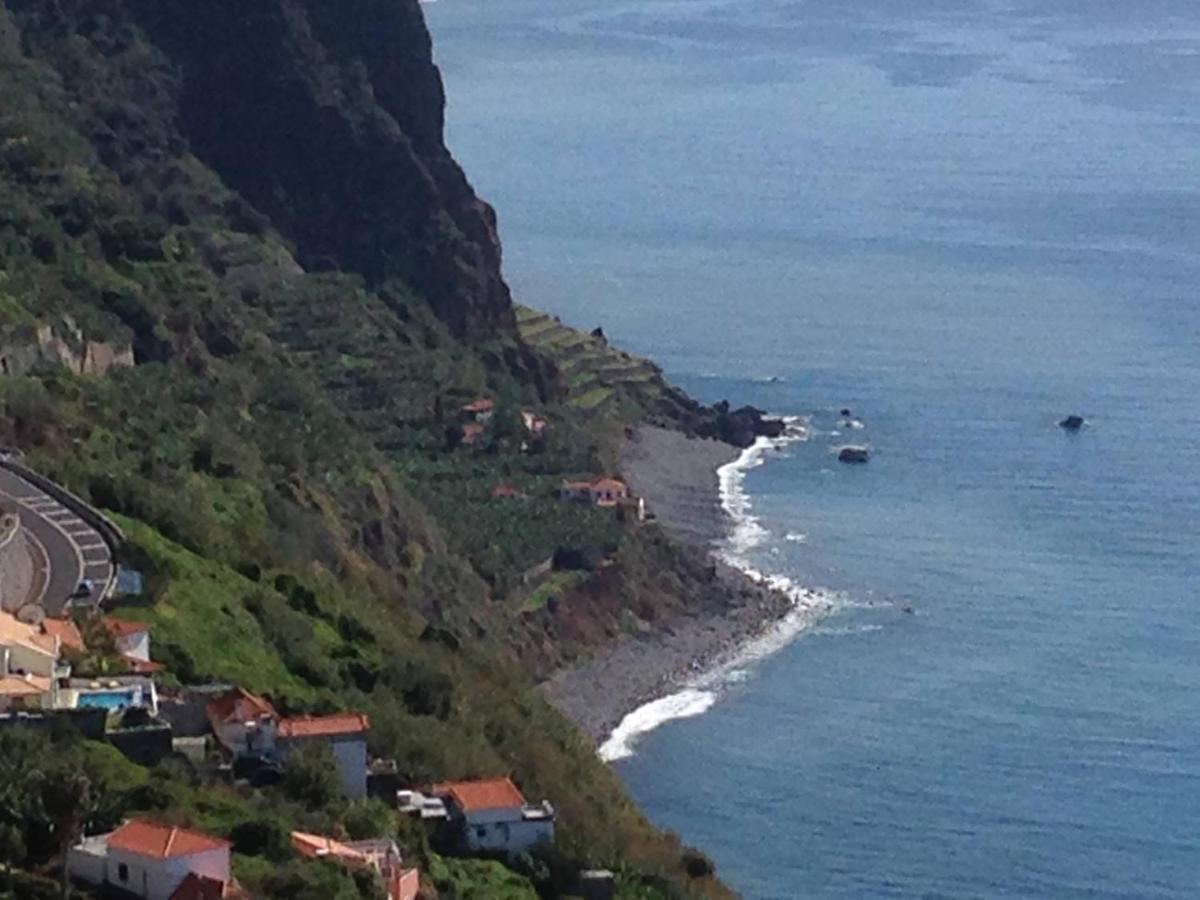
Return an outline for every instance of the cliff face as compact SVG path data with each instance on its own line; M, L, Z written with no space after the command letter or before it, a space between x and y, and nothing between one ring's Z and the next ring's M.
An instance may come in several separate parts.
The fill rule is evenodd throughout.
M357 0L352 5L329 0L206 0L201 16L192 0L9 0L31 55L52 60L71 98L91 98L83 107L101 112L90 128L107 164L119 170L123 159L162 160L190 150L294 244L300 263L308 270L335 269L359 273L372 285L398 278L424 297L456 336L477 340L513 330L510 294L500 274L500 249L493 210L476 195L443 143L443 91L418 0ZM98 82L71 44L82 38L111 60L126 56L124 65ZM138 98L136 104L122 102L122 93Z

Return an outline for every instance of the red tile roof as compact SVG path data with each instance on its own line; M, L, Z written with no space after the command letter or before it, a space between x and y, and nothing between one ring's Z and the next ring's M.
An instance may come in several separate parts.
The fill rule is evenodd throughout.
M63 619L45 618L41 623L42 630L45 634L57 637L62 647L83 652L86 648L83 638L78 628L71 619Z
M620 492L628 489L625 483L619 479L609 478L601 478L591 483L590 488L594 491L607 491Z
M123 659L129 672L134 674L147 675L152 675L160 672L165 671L166 667L163 663L155 661L147 661L138 659L131 656L124 656Z
M105 617L102 624L113 637L126 637L149 631L150 627L147 623L138 622L112 617Z
M436 796L448 796L461 809L465 812L525 806L525 798L509 777L483 780L451 782L437 784L432 787L432 793Z
M317 717L302 716L281 720L278 726L277 735L280 739L335 736L359 734L369 730L370 724L369 715L349 712Z
M263 716L277 717L277 713L269 701L239 687L235 687L207 705L206 709L210 722L223 723L233 720L244 722L258 719Z
M369 865L371 860L368 855L332 838L296 831L291 832L291 844L303 856L311 858L333 858L349 865Z
M469 423L463 426L463 443L472 444L480 437L484 434L485 430L483 426L477 423Z
M222 900L226 895L226 883L215 879L193 873L189 873L176 890L170 895L169 900Z
M494 401L490 399L481 397L476 399L462 407L462 411L470 413L477 413L488 412L494 408Z
M161 859L191 855L214 850L227 849L231 846L230 842L203 833L141 819L134 819L127 822L108 836L107 846L146 856Z

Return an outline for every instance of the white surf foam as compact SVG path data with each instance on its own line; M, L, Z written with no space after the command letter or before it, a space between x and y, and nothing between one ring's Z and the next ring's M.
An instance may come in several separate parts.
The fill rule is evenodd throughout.
M691 687L643 705L627 715L598 750L601 759L609 763L632 756L635 742L639 737L669 721L699 715L708 710L716 701L716 692Z
M599 749L600 758L609 762L627 758L633 754L638 739L669 721L700 715L712 707L723 690L746 679L749 670L754 664L784 648L821 618L838 609L853 604L839 593L801 586L785 575L764 573L751 564L748 555L771 535L753 512L752 500L744 488L746 473L761 466L792 443L809 439L807 421L800 417L785 417L785 433L776 438L760 438L736 459L718 470L720 501L733 522L728 538L715 550L721 559L751 578L786 594L792 601L792 609L770 628L689 682L682 690L643 705L626 716ZM803 541L805 536L797 532L787 534L787 540Z

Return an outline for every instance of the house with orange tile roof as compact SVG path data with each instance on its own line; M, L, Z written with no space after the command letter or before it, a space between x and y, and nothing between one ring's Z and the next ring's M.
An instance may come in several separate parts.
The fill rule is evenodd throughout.
M519 854L541 843L553 843L556 813L552 805L547 800L537 804L530 804L509 777L478 780L449 782L433 785L429 793L444 800L449 814L449 821L462 849L469 852L500 852L508 854Z
M371 869L379 874L383 882L388 900L415 900L419 890L419 873L415 868L405 867L398 847L393 840L384 839L350 842L343 842L324 836L294 831L291 834L292 847L303 856L314 859L330 859L352 869Z
M206 713L216 739L235 759L241 756L272 753L275 749L277 727L279 716L272 704L266 699L239 687L235 687L211 701L206 705Z
M68 851L66 862L68 876L74 881L146 900L205 900L230 897L235 893L230 870L230 842L201 832L143 819L131 819L111 833L85 838Z
M60 662L61 640L57 634L44 632L40 626L21 621L16 616L0 611L0 713L15 708L49 708L55 705L57 679L69 673Z
M478 423L485 423L491 419L494 413L495 402L489 398L479 397L462 406L461 411L465 418Z
M367 760L366 735L370 727L369 717L363 713L347 712L321 716L281 717L269 701L237 686L206 704L206 713L217 740L234 760L244 757L258 757L267 761L284 761L290 752L303 745L318 742L329 746L338 763L343 790L352 799L366 796Z
M47 617L39 624L43 634L50 635L58 638L61 651L69 651L82 652L87 649L82 634L74 621L69 618L53 618Z
M563 481L559 494L561 499L587 503L602 507L614 507L631 496L627 485L619 479L606 477L590 481Z
M284 759L297 748L314 743L322 743L329 747L337 761L343 792L351 799L366 797L368 759L366 737L370 727L370 719L366 714L349 712L316 717L304 716L279 720L276 731L276 739L279 756Z
M122 657L133 662L150 663L150 628L148 624L110 616L106 616L102 621L102 625L112 639L116 650Z

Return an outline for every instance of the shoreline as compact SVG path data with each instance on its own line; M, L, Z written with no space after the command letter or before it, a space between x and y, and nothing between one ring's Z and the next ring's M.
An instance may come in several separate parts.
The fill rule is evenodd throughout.
M761 534L735 484L736 475L760 464L766 451L802 437L795 430L782 438L762 439L747 450L653 426L641 426L622 449L622 469L632 489L643 498L662 525L686 545L705 554L714 567L721 600L719 608L706 607L674 618L652 633L628 637L588 659L560 669L541 684L546 697L595 743L608 761L628 755L633 739L667 720L703 712L716 700L715 689L743 663L773 651L803 630L819 607L815 593L754 571L736 559L737 550Z

